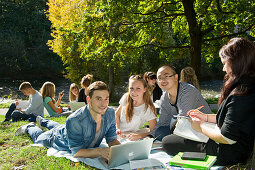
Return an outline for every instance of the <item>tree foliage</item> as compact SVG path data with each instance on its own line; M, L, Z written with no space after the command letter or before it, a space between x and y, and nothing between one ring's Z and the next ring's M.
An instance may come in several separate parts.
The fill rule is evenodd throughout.
M206 1L198 0L139 0L99 0L95 1L87 0L75 0L71 1L57 0L49 0L49 9L47 14L52 24L52 35L54 39L48 42L48 44L54 52L61 56L64 63L67 67L67 73L66 77L74 81L79 81L82 76L88 73L92 73L97 78L108 82L112 88L114 83L118 80L122 70L128 70L132 73L142 73L145 68L155 71L159 65L165 62L172 62L174 58L189 58L190 64L194 67L198 74L200 73L201 59L204 58L207 62L211 62L218 54L219 47L231 37L240 35L245 36L247 31L253 36L254 34L254 2L245 0L210 0Z
M42 0L23 0L21 1L5 0L0 2L1 9L0 10L0 23L1 21L0 30L0 55L1 59L0 70L0 76L10 76L18 78L24 77L35 77L42 76L42 72L45 77L50 77L53 75L60 74L63 68L61 61L57 56L48 49L46 43L50 38L50 23L45 16L44 11L46 8L46 1Z

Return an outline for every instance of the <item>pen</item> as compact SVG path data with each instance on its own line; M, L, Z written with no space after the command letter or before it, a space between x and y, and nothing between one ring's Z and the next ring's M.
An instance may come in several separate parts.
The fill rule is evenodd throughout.
M183 116L179 115L173 115L174 117L179 118L184 118L188 119L192 117L189 116L185 116L181 115Z
M197 111L204 107L204 105L201 106L194 110Z
M204 107L204 105L201 105L201 106L194 110L195 111L197 111ZM192 110L191 110L187 113L190 117L190 112L192 112Z

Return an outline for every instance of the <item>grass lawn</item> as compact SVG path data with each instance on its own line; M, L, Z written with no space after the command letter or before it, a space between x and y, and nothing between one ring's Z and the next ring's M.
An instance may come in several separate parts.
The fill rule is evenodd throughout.
M15 136L15 132L19 127L28 123L27 121L21 121L9 124L0 124L0 169L29 169L87 169L95 169L82 163L76 163L69 160L65 158L57 158L52 156L48 157L47 154L47 147L34 147L29 145L33 143L31 139L28 135L19 136ZM64 124L66 120L66 117L60 117L58 118L50 118L53 120L62 124ZM0 121L4 121L4 115L0 115Z

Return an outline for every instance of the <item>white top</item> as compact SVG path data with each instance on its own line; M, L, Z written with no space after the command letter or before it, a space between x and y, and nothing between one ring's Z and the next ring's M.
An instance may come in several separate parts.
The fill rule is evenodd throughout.
M122 107L120 118L120 130L124 132L127 131L135 132L139 130L139 128L145 124L147 122L151 120L156 119L156 117L152 110L148 107L146 111L145 106L145 104L139 105L141 106L134 107L134 114L131 121L128 124L126 120L125 109L126 101L128 93L127 93L123 95L119 102L119 103Z

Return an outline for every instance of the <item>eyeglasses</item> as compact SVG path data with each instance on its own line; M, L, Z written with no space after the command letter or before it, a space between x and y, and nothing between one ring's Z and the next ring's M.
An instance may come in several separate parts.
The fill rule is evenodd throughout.
M149 78L150 80L157 79L156 75L153 75L149 76Z
M172 74L174 75L167 76L169 75L164 75L160 77L158 77L157 82L160 82L166 79L168 80L170 78L176 75L176 73Z

